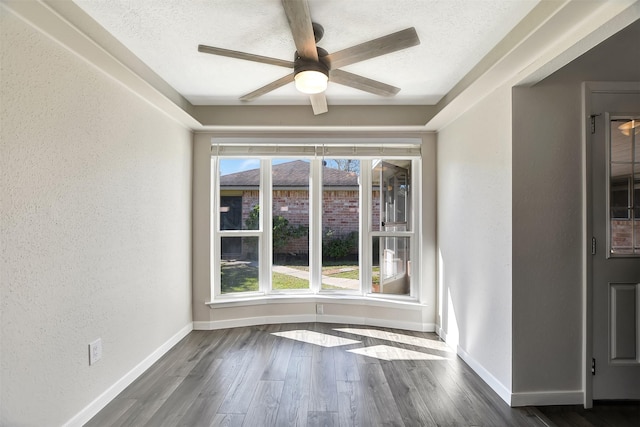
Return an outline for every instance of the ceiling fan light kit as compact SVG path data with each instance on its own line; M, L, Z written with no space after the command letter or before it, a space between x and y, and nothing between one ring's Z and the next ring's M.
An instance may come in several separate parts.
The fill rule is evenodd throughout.
M314 114L321 114L328 111L326 100L324 93L329 81L381 96L394 96L400 89L396 87L338 69L341 67L421 44L414 27L409 28L330 54L315 44L322 38L324 31L322 26L311 21L308 0L281 0L291 30L296 49L293 62L257 55L203 45L197 46L200 52L280 66L295 69L292 73L239 98L244 101L249 101L294 81L297 90L309 95Z
M294 77L296 89L301 92L307 94L315 94L323 92L326 90L328 81L328 75L319 71L308 70L306 71L302 71L298 73Z
M294 78L296 89L301 92L307 94L316 94L324 92L326 90L329 78L329 66L325 60L327 52L320 48L317 48L318 60L310 60L303 58L296 52L294 64ZM314 29L318 27L323 28L318 25L314 24Z

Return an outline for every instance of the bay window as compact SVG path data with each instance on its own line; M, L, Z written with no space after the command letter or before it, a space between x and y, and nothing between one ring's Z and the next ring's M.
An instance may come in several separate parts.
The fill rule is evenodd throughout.
M416 299L419 262L412 262L418 255L419 203L415 202L420 190L420 150L418 145L386 146L332 144L272 144L221 144L212 147L212 287L214 300L295 295L330 295Z

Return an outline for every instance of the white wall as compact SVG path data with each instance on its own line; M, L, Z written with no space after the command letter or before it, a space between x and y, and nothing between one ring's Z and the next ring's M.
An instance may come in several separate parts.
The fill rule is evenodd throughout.
M511 353L512 341L511 318L511 251L512 239L511 216L511 90L507 87L492 93L459 118L438 133L438 231L439 253L439 322L442 334L450 345L458 348L458 353L508 402L511 388Z
M533 87L515 89L513 99L513 326L514 341L513 368L513 388L520 401L530 403L551 393L558 397L552 403L582 403L582 309L583 287L582 240L583 236L582 207L582 151L581 82L586 81L640 81L640 20L631 25Z
M68 421L151 354L191 325L191 133L102 73L0 7L2 49L0 194L1 304L1 358L0 421L7 426L55 426ZM102 337L104 358L93 366L88 366L88 342Z

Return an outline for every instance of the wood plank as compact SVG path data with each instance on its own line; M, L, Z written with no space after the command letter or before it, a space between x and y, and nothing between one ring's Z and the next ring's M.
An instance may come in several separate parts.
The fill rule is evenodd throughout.
M336 412L309 412L308 417L306 424L309 427L326 427L339 426L338 415Z
M160 408L164 404L165 400L138 400L135 405L130 408L126 413L113 423L103 424L101 425L108 425L111 427L133 427L142 426L146 424Z
M350 426L362 426L371 425L364 403L363 386L361 381L345 381L337 380L338 400L338 409L339 425Z
M432 376L437 379L439 385L443 393L446 393L453 403L458 411L470 425L476 424L481 425L483 420L490 425L500 425L506 423L504 419L492 409L492 406L484 395L480 394L468 380L464 377L463 372L460 367L452 367L452 363L445 362L431 364L427 368Z
M289 362L295 341L285 338L278 337L275 341L272 353L268 362L262 375L261 380L268 380L275 381L277 380L284 381L289 367Z
M438 414L432 416L431 411L434 401L439 402L442 398L437 390L433 393L425 394L416 383L420 383L420 378L412 378L413 370L408 369L407 362L401 361L383 363L380 365L391 390L393 396L398 408L403 421L407 425L431 426L452 425L465 425L465 420L457 412L449 400L451 406L445 409L443 417Z
M259 381L257 385L243 423L249 426L257 426L261 425L270 426L276 425L276 420L284 383L284 381Z
M281 426L299 426L303 425L307 422L310 390L311 382L311 357L292 357L289 363L289 367L286 375L279 408L276 425Z
M107 425L115 425L116 421L127 412L130 408L136 404L137 400L133 399L127 399L117 398L112 401L101 411L88 422L85 425L85 427L97 427Z
M372 414L373 421L386 425L397 426L403 426L404 424L393 395L380 364L366 363L359 365L361 381L367 392L363 393L366 414Z
M335 362L334 355L336 349L319 346L314 346L313 351L311 373L311 384L309 406L309 412L338 412L337 395L337 389L335 369Z
M217 413L226 414L238 413L247 414L256 384L260 379L264 370L264 365L268 362L276 337L268 333L252 327L252 333L237 347L246 350L246 363L243 368L237 374L224 399Z
M200 395L187 410L179 421L179 425L184 426L202 426L219 425L214 422L219 415L216 410L220 407L221 398L217 402L215 398ZM226 414L223 414L219 420L229 423L232 418L225 418ZM230 414L233 415L240 415L240 424L244 418L244 414Z
M212 368L203 372L196 372L187 376L153 415L149 420L148 424L155 427L174 426L178 424L179 420L183 418L195 401L208 379L216 374L216 369ZM216 368L220 366L222 361L218 359L215 362Z
M210 427L240 427L244 425L244 415L240 414L217 414L210 425Z
M363 344L355 344L347 346L342 346L334 352L335 372L337 382L338 381L359 381L360 379L358 367L358 356L354 353L349 352L348 350L358 348L362 348Z

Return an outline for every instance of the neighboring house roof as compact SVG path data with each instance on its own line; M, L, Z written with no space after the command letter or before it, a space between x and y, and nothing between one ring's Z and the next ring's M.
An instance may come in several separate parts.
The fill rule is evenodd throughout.
M302 160L296 160L290 162L274 165L272 167L272 179L273 187L308 187L309 181L310 163ZM327 167L323 167L323 185L331 187L358 187L358 175L354 172L349 172ZM254 187L259 185L260 169L253 169L246 171L220 176L220 187Z

